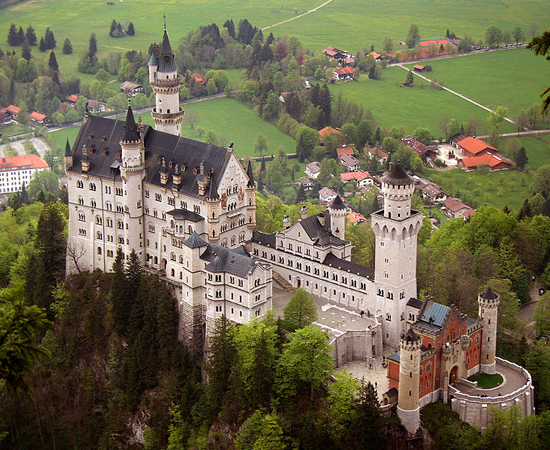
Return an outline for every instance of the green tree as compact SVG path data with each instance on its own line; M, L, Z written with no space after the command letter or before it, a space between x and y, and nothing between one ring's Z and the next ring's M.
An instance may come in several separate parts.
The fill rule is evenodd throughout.
M489 124L491 127L491 133L493 136L497 136L504 121L508 112L508 108L503 106L498 106L495 110L490 113L488 120Z
M17 46L21 45L22 42L20 42L18 32L15 24L11 24L8 34L8 38L7 40L9 45L12 46Z
M550 31L545 31L541 36L533 37L532 41L527 44L527 48L532 49L536 55L540 55L544 56L547 54L550 47ZM539 96L543 97L543 105L541 113L545 112L550 104L550 86Z
M276 195L280 194L282 188L284 184L284 180L286 175L286 171L283 166L279 155L276 155L267 168L266 173L266 184L271 191Z
M92 33L89 40L88 54L90 57L91 58L95 57L95 56L97 52L97 39L95 33Z
M485 37L485 42L487 46L491 47L495 46L498 47L503 38L503 33L501 29L493 25L492 25L486 30Z
M268 149L267 138L264 133L260 132L256 136L254 144L254 149L255 153L259 153L262 158L264 154Z
M540 166L533 178L532 187L533 192L537 193L541 193L546 200L550 193L550 165Z
M527 352L525 366L531 375L535 389L535 397L537 409L547 409L550 404L550 348L545 340L539 340L532 344Z
M411 24L408 31L406 42L408 48L413 48L417 45L420 40L420 35L418 26L415 24Z
M54 172L49 170L43 170L36 173L29 183L28 190L29 198L34 201L37 197L38 194L41 190L46 195L52 196L56 199L59 189L59 179L58 175Z
M519 42L523 41L525 38L523 30L519 27L516 27L512 32L512 36L517 46L519 43Z
M411 69L408 73L404 85L408 87L412 87L414 82L414 77Z
M349 448L352 443L353 439L351 435L352 425L356 418L356 411L354 408L357 402L358 392L361 385L360 381L355 378L346 370L335 374L336 381L329 386L327 401L329 406L330 422L330 431L335 441L340 443L342 448Z
M252 450L280 450L286 448L285 441L283 434L283 430L280 424L280 418L275 411L270 414L266 414L262 422L261 428L257 439L252 447Z
M126 34L130 36L134 36L135 34L135 28L132 22L130 22L126 31Z
M305 327L294 332L290 342L286 344L279 360L277 383L278 391L284 398L298 394L304 394L309 390L311 402L315 397L315 391L325 387L332 373L332 358L329 353L331 349L326 336L321 329L313 327Z
M208 130L205 134L203 138L204 142L215 146L219 146L220 145L219 140L216 134L213 130Z
M315 147L319 142L320 138L319 133L315 130L305 126L299 127L296 137L297 142L296 149L300 162L304 162L308 158Z
M51 70L57 72L59 69L59 67L54 51L50 52L50 53L48 65Z
M383 44L382 42L384 53L386 53L387 54L393 52L394 48L394 46L393 42L390 38L386 36L383 40Z
M267 98L266 103L263 110L263 117L267 120L274 121L278 119L282 108L282 106L278 96L274 91L269 91Z
M538 336L550 336L550 293L546 293L541 297L539 298L533 312L533 319L536 323L536 329Z
M317 309L313 299L303 288L299 288L295 294L291 298L284 310L284 319L296 328L302 328L310 325L317 320Z
M425 144L429 144L432 141L433 137L429 129L428 129L424 127L417 127L414 131L412 135L414 138L421 142Z
M35 31L33 27L29 25L29 27L27 29L25 36L27 41L29 45L34 46L38 45L37 44L37 37Z

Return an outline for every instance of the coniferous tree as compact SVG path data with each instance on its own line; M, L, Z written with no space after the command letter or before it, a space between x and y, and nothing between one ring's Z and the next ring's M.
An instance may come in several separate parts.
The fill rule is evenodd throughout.
M29 44L27 40L26 39L23 43L22 48L22 58L27 59L25 60L30 61L31 57L32 57L31 53L31 49Z
M30 46L35 46L37 45L37 37L35 31L32 26L29 26L26 32L26 38Z
M62 50L63 54L72 54L73 50L72 45L69 39L70 38L66 38L63 45L63 49Z
M51 70L55 72L56 72L59 70L59 66L54 52L53 50L50 54L48 65Z
M117 27L117 23L116 20L113 19L113 21L111 23L110 29L109 36L113 37L114 32L115 32Z
M412 87L412 86L414 82L414 78L412 73L412 69L411 71L410 69L407 75L406 81L405 81L404 85L408 87Z
M46 41L45 40L43 36L40 40L39 49L41 52L45 52L47 49Z
M306 201L307 199L306 194L304 188L302 184L300 184L300 185L297 192L296 203L300 203Z
M113 308L113 312L115 325L115 329L122 335L126 335L130 314L129 305L126 300L127 298L127 289L128 283L125 271L122 249L118 246L112 269L113 273L111 292L110 295Z
M53 33L50 29L49 26L46 30L44 38L46 46L46 49L52 49L56 47L56 41Z
M12 46L17 46L21 44L20 40L19 42L19 37L17 29L15 24L11 24L8 34L8 38L7 40L9 45Z
M130 36L134 36L135 34L135 30L134 26L132 22L130 22L128 26L127 32L125 33Z
M232 19L227 19L223 26L223 27L227 29L229 35L234 39L236 38L235 31L235 27L234 23Z
M25 38L25 34L23 29L21 25L19 28L18 35L18 40L19 44L17 45L21 45L24 42Z
M92 58L96 55L97 51L97 39L95 33L91 33L93 34L90 36L89 45L88 55Z
M354 422L351 428L356 436L354 441L358 448L366 448L374 450L379 449L381 450L386 448L382 422L379 411L379 404L376 391L372 383L363 381L359 390L359 395L355 407L356 413Z

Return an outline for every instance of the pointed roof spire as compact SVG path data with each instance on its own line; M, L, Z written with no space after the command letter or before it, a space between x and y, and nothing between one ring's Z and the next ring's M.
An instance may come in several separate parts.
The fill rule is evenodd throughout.
M346 209L346 207L341 198L338 194L330 204L328 208L337 210L340 209Z
M493 300L497 298L497 295L494 294L490 287L489 286L483 295L482 293L482 298L486 300Z
M249 179L248 184L247 182L247 187L252 188L256 187L255 186L254 178L253 173L251 160L249 158L247 169L247 175Z
M166 20L165 18L163 40L160 47L160 53L158 57L158 72L177 72L178 68L175 62L175 58L171 48L171 45L167 33L166 24Z
M209 188L207 195L207 200L217 200L220 198L218 193L218 189L217 182L216 184L213 168L210 173L210 177Z
M63 156L72 156L72 152L68 137L67 136L65 151L65 155Z
M122 141L133 142L140 140L140 136L138 132L138 128L136 123L134 117L131 106L131 102L128 98L128 107L126 120L124 126L124 131Z

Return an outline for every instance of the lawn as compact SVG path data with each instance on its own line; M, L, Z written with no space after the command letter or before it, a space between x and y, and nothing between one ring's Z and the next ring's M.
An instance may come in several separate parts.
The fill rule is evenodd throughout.
M407 133L412 133L417 127L422 126L428 128L435 137L444 137L438 127L438 121L443 115L448 115L463 123L470 117L478 117L484 125L490 113L446 91L431 88L427 82L415 76L413 87L402 87L408 73L400 67L392 66L382 71L381 80L371 80L365 75L360 76L359 81L330 85L331 92L337 97L339 90L346 97L370 108L378 125L389 129L394 125L403 126ZM511 132L516 130L511 124L504 124L501 130Z
M517 117L520 111L528 108L535 103L540 103L539 95L548 87L548 74L550 70L550 63L543 58L526 49L505 50L432 61L433 72L423 74L431 79L436 76L445 86L478 102L483 105L493 109L501 105L509 108L508 117L513 118Z
M32 24L40 38L48 27L52 28L58 44L57 56L63 73L76 73L77 54L87 49L90 34L96 32L100 57L113 51L138 50L147 51L151 43L160 41L163 24L163 14L166 13L168 29L174 46L181 37L199 26L215 22L221 27L226 19L232 18L237 25L240 19L247 18L254 26L265 27L294 17L321 4L324 0L247 0L228 0L224 2L213 0L201 0L152 2L147 0L115 1L113 6L104 1L77 0L31 0L2 9L0 16L0 34L6 36L11 23L25 27ZM270 29L275 35L290 34L299 37L306 47L318 51L330 45L356 52L373 45L379 50L386 35L394 41L405 40L410 23L418 24L422 38L444 37L447 28L461 36L469 34L477 40L483 39L488 26L495 25L509 31L518 26L522 27L527 35L531 24L536 24L540 33L550 21L550 11L545 0L518 0L475 2L471 0L441 0L435 3L429 0L396 0L392 2L377 2L358 0L334 0L323 8L299 18ZM132 37L112 38L108 36L112 19L122 22L133 21L137 34ZM72 41L74 56L61 55L61 47L66 37Z
M215 132L219 139L224 141L225 146L234 141L235 151L238 157L254 156L253 144L258 133L262 132L266 135L268 143L268 154L274 154L280 145L284 147L286 153L294 153L296 145L294 139L283 133L273 125L263 120L251 109L234 99L228 98L221 98L184 105L185 111L196 110L201 118L192 131L188 126L182 126L182 135L195 140L203 140L196 129L201 128L205 131L211 130ZM64 147L67 136L72 144L78 132L78 126L57 131L51 133L56 143ZM145 124L154 125L150 113L143 113L142 118Z
M24 133L25 131L24 127L23 127L19 125L15 125L11 124L13 125L0 126L0 135L2 135L2 138L6 138L12 136Z
M498 386L503 382L503 378L500 374L496 373L497 374L491 374L479 373L469 377L468 380L473 382L478 381L478 387L482 389L490 389L494 388Z
M532 193L530 187L532 177L528 173L511 170L495 172L486 171L466 172L459 168L442 172L428 169L424 170L424 176L436 183L450 196L459 198L464 202L475 208L483 206L493 206L501 209L507 206L511 210L519 211L525 199L530 197Z

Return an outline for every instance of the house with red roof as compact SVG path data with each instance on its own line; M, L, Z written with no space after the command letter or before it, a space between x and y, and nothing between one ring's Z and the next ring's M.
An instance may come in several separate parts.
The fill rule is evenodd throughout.
M352 212L346 216L347 218L352 224L357 225L364 223L367 219L361 214L356 212Z
M481 166L486 165L491 171L506 170L511 168L513 164L511 160L497 153L487 152L480 155L481 156L459 159L457 164L462 167L466 171L475 171Z
M427 70L425 66L421 65L414 65L413 70L416 72L423 73L427 72Z
M318 131L321 137L321 140L323 140L328 134L335 133L339 135L340 133L339 131L329 126L326 127Z
M206 81L203 75L199 74L193 74L191 78L197 83L199 83L203 85L206 85Z
M475 211L471 207L462 202L457 198L447 198L443 203L442 212L451 218L460 218L464 219L466 215L468 218Z
M424 47L428 46L441 45L451 45L454 43L449 39L445 38L442 38L438 39L434 39L420 40L419 42L419 46Z
M21 109L18 107L14 105L9 105L6 109L7 112L11 114L15 117L16 116L20 113Z
M479 139L472 137L467 137L455 143L463 152L465 157L475 157L487 152L498 153L497 149L485 142Z
M6 157L0 158L0 194L5 193L17 192L21 191L23 183L26 187L38 171L50 169L46 161L36 155L26 155L11 157Z
M71 106L74 106L78 100L79 96L80 95L75 94L71 94L71 95L67 97L67 100Z
M32 121L42 125L44 125L50 122L50 120L48 116L44 114L34 111L29 115L29 117Z
M374 181L371 175L366 171L357 171L353 172L345 172L340 174L341 180L345 183L352 181L356 182L358 187L362 188L369 185L373 186Z
M337 49L331 46L327 46L321 53L328 57L330 60L334 60L334 59L338 61L339 65L343 66L351 64L354 64L356 60L354 56L350 53L346 51Z
M337 148L337 155L338 157L346 155L350 155L352 156L354 155L354 151L353 147L345 147L341 148Z
M372 159L372 158L376 158L377 162L382 165L385 165L387 161L389 156L388 153L381 149L377 148L367 148L369 149L364 149L364 152L367 153L368 157Z
M437 158L437 152L434 147L428 146L419 141L415 138L409 135L401 139L400 142L404 145L410 148L417 153L424 163L428 158Z
M341 67L343 68L338 68L334 70L334 79L339 80L353 80L355 77L355 69L351 67Z

